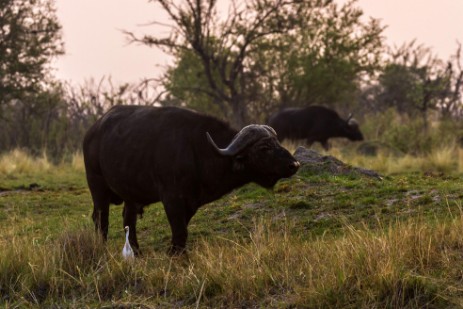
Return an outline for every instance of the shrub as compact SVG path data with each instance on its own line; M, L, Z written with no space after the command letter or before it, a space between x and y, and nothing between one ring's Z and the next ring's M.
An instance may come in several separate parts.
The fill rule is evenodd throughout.
M365 120L361 127L367 141L377 141L408 154L417 155L422 155L431 153L434 149L457 145L459 138L459 134L463 129L462 125L457 122L450 119L444 119L437 121L430 121L426 128L422 118L411 118L406 115L401 115L391 109L382 114L373 114L365 116Z

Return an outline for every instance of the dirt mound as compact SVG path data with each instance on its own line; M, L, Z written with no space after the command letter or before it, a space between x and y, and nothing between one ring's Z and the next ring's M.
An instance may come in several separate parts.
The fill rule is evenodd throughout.
M347 164L332 156L324 156L313 150L301 146L296 149L293 155L297 160L301 163L302 169L311 171L314 173L320 173L325 172L330 173L335 175L358 174L376 178L381 180L383 177L375 171L357 167L352 166Z

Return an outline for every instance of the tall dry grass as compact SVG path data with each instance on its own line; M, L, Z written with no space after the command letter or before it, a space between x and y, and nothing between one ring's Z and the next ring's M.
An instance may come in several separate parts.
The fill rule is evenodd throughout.
M399 155L391 152L379 152L375 155L365 155L357 152L357 145L343 141L338 143L335 142L332 148L327 151L323 150L318 144L313 145L313 149L323 155L330 155L335 157L346 163L356 166L374 170L384 174L392 174L425 171L431 171L448 173L463 172L463 150L454 143L440 147L436 147L429 153L416 155L406 154ZM292 153L300 146L309 147L303 143L290 141L284 141L283 146Z
M456 172L463 173L463 149L453 144L438 148L434 148L432 152L426 154L416 155L407 154L399 156L388 153L379 153L374 156L368 156L360 154L355 151L355 147L351 147L346 151L345 144L337 144L327 152L318 147L314 149L324 155L331 155L351 165L375 170L385 174L392 174L423 171L432 171L448 173ZM17 149L0 155L0 173L7 175L26 173L38 173L50 170L57 166L49 161L45 153L38 157L31 156L24 151ZM58 166L69 168L75 171L84 172L84 165L82 152L76 152L66 161L62 161ZM299 143L285 141L284 145L292 154L299 147Z
M28 154L27 152L20 149L16 149L9 152L0 155L0 173L8 175L20 173L27 173L33 171L37 172L49 170L52 166L45 153L38 157L34 157Z
M343 237L318 237L308 241L290 234L292 226L288 221L280 230L264 219L257 220L247 239L211 238L197 242L187 257L171 258L161 252L149 252L132 262L123 261L119 250L123 243L103 245L90 228L67 229L56 241L37 243L28 238L15 237L9 241L0 243L0 288L2 300L7 306L28 305L46 306L52 304L76 307L104 303L158 307L267 307L346 308L401 308L446 307L450 305L463 305L459 298L463 259L463 216L431 224L417 220L397 223L379 230L357 229L347 225Z
M322 155L330 155L335 157L348 164L355 166L374 170L387 175L393 174L426 171L449 173L463 173L463 149L452 144L438 148L434 148L432 152L424 154L415 155L407 154L399 155L391 153L380 152L375 155L364 155L357 152L355 145L346 146L346 143L341 143L336 145L328 151L326 151L315 145L314 149ZM285 142L283 146L293 153L301 144L294 142ZM301 146L307 147L305 144Z
M385 174L393 174L415 172L423 171L424 172L428 171L448 173L463 172L463 155L459 154L463 151L459 148L452 145L434 149L431 153L419 155L413 155L407 154L400 156L380 153L375 156L367 156L351 152L346 154L339 149L333 149L329 154L333 155L343 161L353 165L375 170Z
M32 156L26 150L16 149L0 155L0 173L5 175L30 174L45 172L57 167L69 167L74 170L79 171L83 171L84 169L83 157L82 152L76 152L70 156L70 157L67 161L63 161L58 164L52 163L44 152L39 156Z
M84 164L83 156L82 152L78 151L80 152L75 152L71 157L70 166L75 170L82 171L85 169Z

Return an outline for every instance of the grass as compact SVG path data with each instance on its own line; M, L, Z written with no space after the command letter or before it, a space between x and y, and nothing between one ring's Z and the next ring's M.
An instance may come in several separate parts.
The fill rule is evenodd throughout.
M426 171L431 172L452 173L456 171L463 173L463 149L458 147L454 144L450 144L445 146L435 148L432 152L416 155L394 152L387 148L382 149L381 147L376 155L364 155L358 154L358 150L359 146L345 140L333 141L334 146L330 151L324 151L317 143L313 147L319 152L326 155L331 155L354 166L357 166L374 170L387 175L405 173ZM293 152L297 149L298 144L284 141L284 145Z
M374 157L362 156L346 156L339 153L340 160L345 160L356 166L361 166L382 172L389 175L394 174L425 171L449 173L458 168L460 172L462 171L463 161L458 154L461 150L460 150L453 146L447 146L433 151L432 153L418 156L415 156L407 154L402 156L396 156L380 154Z
M149 206L139 224L139 238L143 256L131 263L122 260L121 253L124 240L120 206L111 206L109 240L104 246L94 233L91 218L91 199L86 185L81 156L77 155L69 162L55 166L47 163L46 158L33 159L16 151L0 158L0 304L6 307L43 307L56 306L76 308L88 307L195 308L216 307L331 308L444 308L463 306L463 242L462 181L459 166L462 156L458 150L449 148L407 163L386 156L360 157L333 149L330 153L354 165L373 168L386 175L383 181L356 175L335 176L328 174L313 175L303 170L290 179L281 180L272 192L250 184L199 210L190 225L189 256L172 259L165 254L170 238L167 220L160 204Z
M27 152L17 149L1 156L0 157L0 173L2 174L11 175L19 173L24 173L32 171L46 171L50 169L51 165L48 160L45 154L37 158L33 158L26 153Z

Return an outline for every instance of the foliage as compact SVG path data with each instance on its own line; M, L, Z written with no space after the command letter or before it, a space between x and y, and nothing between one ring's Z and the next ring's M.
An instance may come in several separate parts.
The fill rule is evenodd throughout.
M80 148L84 133L92 123L108 109L116 104L154 104L156 97L149 80L137 85L122 84L115 87L110 78L102 78L97 82L91 80L80 86L75 86L55 81L51 73L50 66L52 59L64 53L64 48L61 36L61 25L57 19L54 0L35 0L31 1L9 0L0 0L0 151L6 151L17 148L24 148L34 155L45 153L56 162Z
M58 138L54 139L52 132L59 132L64 128L56 123L52 120L60 116L60 109L63 103L60 86L52 80L50 65L53 58L64 53L64 49L61 34L61 25L57 19L54 0L36 0L32 1L2 0L0 4L0 147L2 151L18 147L28 147L36 154L41 152L43 148L59 149L64 142Z
M169 93L168 97L163 99L161 103L163 106L173 105L190 108L201 112L219 116L228 114L221 104L214 104L215 100L203 90L208 88L208 82L206 77L202 72L202 68L201 61L198 56L191 51L187 50L181 50L176 57L174 66L168 69L164 77L163 85ZM216 72L213 74L217 77L218 73Z
M61 26L57 19L53 0L36 0L32 1L12 0L0 0L0 107L14 100L31 97L36 93L42 91L49 77L49 65L52 58L63 53L63 44L61 38Z
M432 54L431 50L420 45L416 46L414 40L389 53L389 57L378 78L378 83L365 90L364 97L364 104L374 111L383 111L391 107L396 108L399 113L411 116L422 116L426 128L428 113L432 110L437 110L444 116L458 116L461 112L461 98L463 75L461 60L461 45L459 45L455 54L446 63Z
M18 147L27 147L34 154L40 154L45 148L54 153L67 146L67 141L63 139L63 134L65 130L63 123L65 120L62 111L64 107L63 94L61 87L57 84L53 87L30 96L24 96L19 100L13 100L3 105L3 115L4 121L0 121L0 148L6 150Z
M125 104L153 104L153 91L149 82L138 85L123 84L114 86L110 78L103 78L98 81L89 80L83 85L77 86L59 83L51 83L47 88L31 96L24 96L19 100L11 100L0 107L4 118L0 123L0 150L5 151L17 148L24 148L34 155L39 155L45 152L55 162L60 160L80 149L85 132L101 115L114 105Z
M362 11L354 6L355 1L351 1L339 8L333 1L270 1L266 0L231 2L226 20L221 20L216 10L216 1L184 1L182 6L170 0L156 0L168 14L174 24L168 38L158 38L147 35L140 39L129 33L134 40L159 47L175 57L176 61L163 79L170 94L180 100L179 104L205 110L211 106L218 106L213 110L223 118L230 119L235 126L240 127L251 120L260 121L280 104L304 104L325 101L345 101L357 88L356 80L360 74L374 69L381 46L381 28L375 19L366 24L361 21ZM170 98L169 103L176 102Z
M216 8L216 1L185 1L183 5L178 5L172 0L159 0L158 2L171 19L174 25L169 37L160 39L152 36L146 36L141 39L131 36L136 40L148 45L154 45L165 49L168 53L182 55L181 50L190 50L200 59L203 73L207 82L207 88L200 88L195 91L204 93L211 97L214 103L219 105L221 110L226 110L225 118L229 116L235 126L242 127L247 121L247 110L245 105L248 100L245 89L250 81L245 76L249 70L247 65L249 53L256 41L265 36L285 32L292 27L291 20L287 13L288 9L294 3L281 0L275 1L246 1L238 5L236 1L232 3L229 16L225 22L220 22ZM218 79L214 78L218 75Z
M423 155L429 154L438 149L446 147L453 147L458 146L461 136L463 136L463 127L458 120L448 119L430 121L426 130L424 127L422 118L411 117L405 114L400 114L396 110L391 108L380 114L368 114L364 116L364 120L361 129L365 136L366 144L370 144L374 143L386 146L392 150L395 155L400 154ZM434 119L438 118L434 114Z
M322 6L310 6L299 8L298 28L279 37L266 37L258 43L258 47L251 71L258 71L263 79L258 81L267 87L262 95L267 96L265 102L273 102L279 108L294 106L306 106L312 104L323 104L334 108L351 109L356 107L355 100L362 77L373 74L379 67L379 62L382 51L382 35L383 28L376 19L371 19L367 22L363 22L363 13L353 0L339 7L336 3L326 3Z

